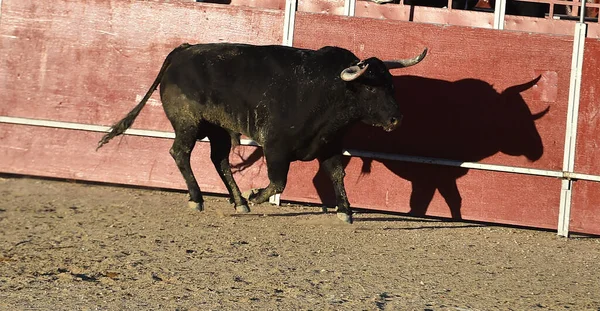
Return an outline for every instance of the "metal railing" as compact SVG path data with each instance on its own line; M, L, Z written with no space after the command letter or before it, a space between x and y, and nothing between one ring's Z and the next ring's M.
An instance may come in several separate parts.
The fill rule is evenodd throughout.
M600 9L600 0L588 0L583 2L579 0L511 0L511 5L516 5L515 2L524 3L548 4L547 12L545 12L545 18L554 19L559 19L576 20L576 17L580 16L579 12L585 10L585 17L587 22L598 22L598 13ZM508 1L502 1L480 0L475 3L473 1L469 2L465 0L461 1L457 0L447 0L445 5L441 2L406 0L397 0L399 4L418 6L441 7L451 10L467 10L493 12L496 11L495 8L505 6ZM510 12L511 15L526 15L518 12ZM580 7L584 8L581 11Z

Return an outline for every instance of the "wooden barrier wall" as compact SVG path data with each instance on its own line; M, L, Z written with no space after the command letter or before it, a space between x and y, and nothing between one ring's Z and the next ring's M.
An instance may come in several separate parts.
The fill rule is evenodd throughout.
M103 2L62 0L51 3L38 3L34 1L6 1L2 3L0 64L0 88L3 94L1 115L6 116L102 125L110 125L130 110L146 92L154 79L166 54L174 47L184 42L213 42L230 41L260 44L278 44L282 36L283 12L182 2L162 3L139 1L111 1ZM0 138L2 142L0 171L12 173L180 189L184 189L185 185L168 151L171 141L167 139L125 136L116 140L100 152L95 152L95 145L102 134L83 131L1 124ZM133 127L152 130L173 131L166 118L156 92ZM211 164L199 183L206 191L223 193L225 189ZM210 164L206 145L200 144L194 157L194 167L201 168ZM244 178L240 186L245 188L263 185L267 178ZM242 153L255 147L243 147L235 152ZM243 173L249 176L257 169L253 168Z
M580 104L576 153L575 162L575 171L596 176L600 175L600 116L598 115L600 107L600 74L598 70L600 66L600 41L595 39L588 39L585 44L584 59L584 67L582 73L581 100ZM583 180L574 182L573 188L574 192L570 226L571 230L578 232L587 232L600 235L600 183Z
M339 11L334 0L326 9L307 1L301 2L295 17L294 46L312 48L333 44L350 49L360 57L396 58L413 56L427 46L431 50L426 60L417 66L394 71L398 99L405 115L403 127L390 134L358 124L346 138L347 148L558 172L562 171L573 37L405 22L318 14L305 11ZM181 43L238 42L257 44L280 44L283 38L283 10L182 2L118 0L104 1L60 0L45 2L29 0L2 0L0 23L0 116L110 126L132 108L151 85L167 52ZM380 210L556 229L561 186L558 178L437 165L348 157L346 184L352 206ZM169 153L171 139L125 135L95 152L96 143L103 133L0 122L0 172L179 189L186 187ZM600 56L600 41L591 38L586 42L576 167L581 173L600 175L600 169L593 155L597 154L596 90L600 79L596 69ZM328 180L320 175L317 162L293 163L283 200L332 203L332 190ZM599 183L579 180L574 185L571 230L600 235ZM230 161L240 168L235 175L242 189L267 185L266 167L256 147L244 146L235 148ZM192 162L201 187L206 192L226 193L209 159L209 144L197 143ZM156 92L132 128L172 132Z

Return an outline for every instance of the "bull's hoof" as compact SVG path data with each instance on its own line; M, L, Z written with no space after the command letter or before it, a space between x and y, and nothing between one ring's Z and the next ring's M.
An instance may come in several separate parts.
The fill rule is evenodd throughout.
M200 203L192 201L188 201L188 207L193 210L199 211L203 211L204 209L203 203Z
M249 201L256 196L256 194L261 190L257 188L254 189L251 189L243 192L242 195L242 197Z
M347 213L338 212L337 215L337 217L341 220L346 223L351 224L353 223L353 220L352 215L346 214Z
M263 203L267 201L268 201L268 197L267 199L262 199L254 195L255 196L251 196L249 200L247 200L253 204L254 204L258 205Z
M250 211L249 207L245 204L243 205L235 206L236 213L249 213Z

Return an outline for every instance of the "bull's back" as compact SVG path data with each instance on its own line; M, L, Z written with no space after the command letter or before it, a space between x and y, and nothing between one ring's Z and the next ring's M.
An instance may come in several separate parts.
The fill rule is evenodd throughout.
M351 52L336 48L325 48L317 51L278 46L255 46L240 44L202 44L192 46L176 54L161 83L161 96L164 96L164 89L171 89L171 93L180 93L180 97L192 102L197 115L210 122L251 137L262 143L266 127L278 127L278 123L301 123L305 119L310 118L310 113L316 111L312 105L322 104L319 96L328 96L321 90L324 83L332 83L342 69L357 58ZM163 105L168 104L163 97Z
M181 88L185 94L201 102L207 102L207 98L201 98L200 95L218 95L236 94L236 98L250 100L256 105L264 96L266 91L273 96L277 95L281 96L293 90L282 89L315 81L332 80L338 76L342 69L354 60L355 56L346 50L332 47L327 47L317 51L273 45L269 46L257 46L242 44L200 44L191 46L175 55L170 66L165 74L168 83L175 83ZM301 91L310 91L308 87L303 87Z

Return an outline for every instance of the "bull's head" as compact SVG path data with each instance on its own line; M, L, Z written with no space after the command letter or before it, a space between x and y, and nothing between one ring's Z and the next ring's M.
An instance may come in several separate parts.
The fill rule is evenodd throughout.
M364 110L362 121L368 124L381 127L386 131L392 131L400 124L402 117L394 95L394 88L392 76L388 70L409 67L417 64L423 60L427 53L427 48L419 55L412 58L386 61L382 61L374 57L361 61L357 64L349 67L343 70L340 75L341 79L348 82L348 88L352 90L359 103L363 106Z
M502 102L501 108L503 111L498 113L502 113L507 116L506 124L504 124L504 131L503 136L509 138L502 141L502 146L500 146L500 151L506 154L516 156L524 155L529 161L535 161L541 158L544 151L541 137L536 127L535 122L545 116L550 110L549 106L540 112L533 114L521 96L522 92L531 88L542 78L539 75L536 79L522 84L509 87L501 94Z

